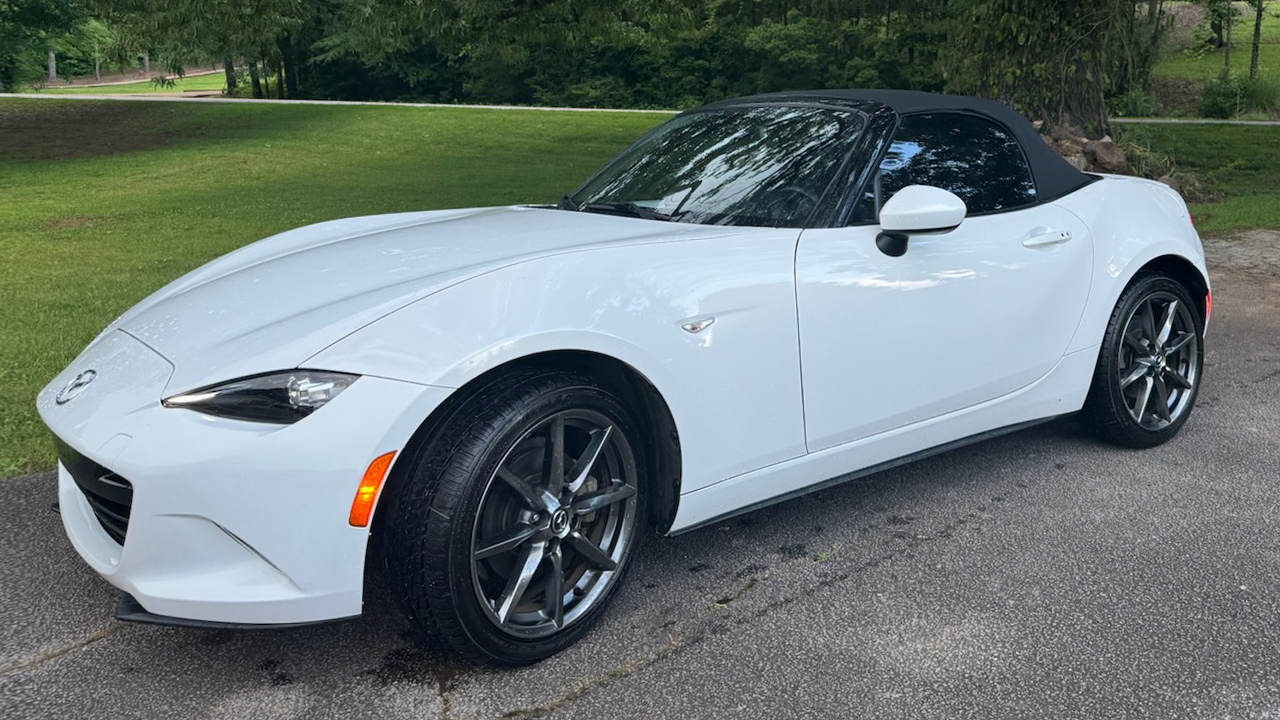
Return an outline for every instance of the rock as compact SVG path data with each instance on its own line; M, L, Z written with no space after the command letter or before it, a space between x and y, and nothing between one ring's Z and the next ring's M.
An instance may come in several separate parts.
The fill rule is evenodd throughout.
M1064 159L1078 170L1084 171L1088 169L1088 160L1082 155L1073 155L1069 156L1064 156Z
M1090 165L1095 171L1118 174L1132 174L1132 168L1123 150L1113 141L1108 137L1101 140L1087 142L1084 147L1084 155L1088 160Z
M1180 194L1182 194L1182 189L1181 184L1178 179L1171 175L1166 175L1157 179L1158 182L1165 184Z
M1084 155L1086 146L1088 141L1083 138L1067 138L1069 139L1055 141L1053 144L1054 149L1061 155L1065 157Z
M1085 142L1085 133L1082 128L1074 126L1052 126L1049 135L1055 140L1061 141L1070 140L1081 142Z

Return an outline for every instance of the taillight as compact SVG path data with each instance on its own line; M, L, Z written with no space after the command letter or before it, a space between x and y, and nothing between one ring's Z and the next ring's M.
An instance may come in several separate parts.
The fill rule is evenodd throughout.
M1207 322L1211 314L1212 301L1211 298L1211 293L1207 291L1205 299L1205 321Z
M1194 228L1195 225L1194 218L1189 212L1188 214L1188 218L1190 223Z

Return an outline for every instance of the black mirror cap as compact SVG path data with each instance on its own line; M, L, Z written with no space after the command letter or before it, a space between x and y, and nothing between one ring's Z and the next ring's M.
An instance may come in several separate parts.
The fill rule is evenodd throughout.
M878 249L886 255L892 257L901 257L907 251L908 245L908 236L906 233L894 232L886 232L882 231L877 235L876 242Z

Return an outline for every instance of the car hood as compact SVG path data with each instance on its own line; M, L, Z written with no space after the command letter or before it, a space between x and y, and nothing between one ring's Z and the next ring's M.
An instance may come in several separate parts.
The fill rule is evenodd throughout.
M411 213L343 219L295 229L242 248L193 271L150 296L112 324L146 344L172 362L175 368L165 392L171 394L255 373L295 367L319 351L357 329L434 292L501 267L543 256L619 244L665 242L733 233L733 229L669 223L614 216L519 206Z

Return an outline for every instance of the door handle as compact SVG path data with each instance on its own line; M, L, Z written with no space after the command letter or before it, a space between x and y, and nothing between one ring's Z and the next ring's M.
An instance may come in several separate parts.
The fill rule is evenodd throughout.
M1056 245L1068 242L1073 238L1072 233L1068 230L1062 230L1060 231L1045 231L1039 232L1033 231L1022 243L1024 247L1033 248L1043 247Z

